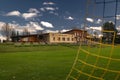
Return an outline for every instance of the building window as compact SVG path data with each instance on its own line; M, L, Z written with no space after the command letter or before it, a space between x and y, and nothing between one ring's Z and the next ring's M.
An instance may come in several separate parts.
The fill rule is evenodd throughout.
M73 41L74 41L73 37L72 40Z
M60 41L60 37L58 37L58 41Z
M53 37L53 41L55 41L55 37Z
M65 41L65 38L62 38L63 41Z
M51 35L54 36L54 34Z
M70 41L70 38L67 38L67 41Z
M30 38L26 37L22 39L24 40L22 41L26 41L26 43L29 39Z

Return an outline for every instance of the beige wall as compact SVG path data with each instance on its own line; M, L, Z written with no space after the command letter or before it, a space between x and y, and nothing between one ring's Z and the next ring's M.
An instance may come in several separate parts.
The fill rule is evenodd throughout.
M49 33L49 43L75 43L76 42L74 36L75 35L70 34L66 34L56 33Z

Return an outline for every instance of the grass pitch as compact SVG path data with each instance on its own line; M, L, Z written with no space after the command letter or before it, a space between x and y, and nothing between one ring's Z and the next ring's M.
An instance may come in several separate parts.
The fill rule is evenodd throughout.
M0 80L65 80L71 68L73 63L76 56L77 50L78 50L78 46L69 45L65 46L61 45L44 45L32 46L34 45L27 46L23 46L5 45L0 45ZM94 64L96 59L97 58L93 56L95 54L96 56L99 48L94 47L96 48L90 48L90 53L93 54L93 55L89 55L87 62L91 64ZM108 57L110 53L111 47L104 47L102 48L101 49L102 54L101 52L99 55ZM110 67L109 65L108 69L115 70L120 70L120 66L119 62L111 62ZM112 58L120 59L120 55L119 52L120 47L115 47L112 56ZM97 65L104 68L105 67L108 60L104 59L100 59ZM79 58L84 61L85 57L88 54L81 52L80 53ZM114 74L109 74L111 75L106 75L106 80L113 80L112 77L114 77ZM86 66L84 70L86 70L83 72L91 73L91 71L90 71L92 68L88 66ZM97 76L100 74L102 74L102 72L97 70L95 74ZM81 65L83 65L82 63L78 63L80 68ZM82 80L85 80L85 77L83 77ZM84 47L82 47L86 49L88 48Z
M0 80L65 80L66 77L69 72L70 69L72 65L77 52L78 46L64 47L66 46L48 46L50 45L44 46L24 46L16 47L12 45L0 45Z

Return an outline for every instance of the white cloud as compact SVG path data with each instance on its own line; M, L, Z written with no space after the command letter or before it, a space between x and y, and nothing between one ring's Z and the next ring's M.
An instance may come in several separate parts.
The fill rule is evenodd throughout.
M67 18L65 19L69 20L74 20L74 18L70 16Z
M53 14L57 16L59 15L59 14L53 11L51 11L48 13Z
M96 19L90 18L86 18L87 21L92 23L99 24L102 22L102 19Z
M12 11L10 12L9 12L5 15L8 16L20 16L22 14L18 11Z
M39 22L29 22L31 23L27 24L27 26L32 27L36 30L43 30L45 29L41 27L38 23Z
M6 14L6 16L14 16L23 17L24 19L28 19L36 17L40 14L37 13L41 13L36 9L34 8L30 8L27 13L21 13L18 11L12 11Z
M5 22L0 22L0 30L2 26L5 25Z
M9 23L10 27L11 25L14 30L15 28L16 33L18 31L20 35L24 32L23 31L25 28L29 30L28 31L32 34L35 33L40 30L44 30L44 28L42 28L38 22L28 22L28 23L24 25L20 25L17 23ZM6 23L4 22L0 22L0 29L1 31L1 27ZM2 34L0 30L0 39L3 39L4 36Z
M43 5L55 5L55 3L51 2L44 2Z
M19 25L16 21L15 23L8 23L11 27L12 25L12 27L15 31L19 31L21 34L23 31L23 26Z
M4 41L2 40L6 40L6 36L5 38L4 36L0 35L0 41L1 39L0 43Z
M93 22L92 23L95 21L91 18L87 18L85 19L89 22Z
M44 11L54 11L59 9L56 7L42 7L44 8L40 8Z
M60 9L57 7L52 7L48 6L50 7L43 7L39 9L44 12L47 11L54 11Z
M44 33L50 33L50 32L54 33L58 33L60 31L61 32L65 32L71 30L69 29L65 29L61 30L44 30Z
M119 25L116 29L119 31L120 31L120 27Z
M65 29L61 30L61 32L65 32L71 30L69 29Z
M24 19L28 19L33 18L38 16L38 14L36 13L23 13L22 16Z
M30 8L28 11L28 12L33 13L41 13L36 9L34 8Z
M120 15L117 15L116 19L119 20L120 20Z
M87 32L92 35L95 36L94 33L95 31L97 33L98 37L101 37L102 36L101 29L102 31L102 27L101 26L97 27L91 27L93 26L89 27L86 27Z
M98 27L86 27L86 30L96 30L101 31L102 29L102 27L100 26Z
M22 26L16 23L15 24L9 23L9 25L13 26L16 31L23 32L24 28L27 28L29 32L32 32L30 33L35 32L37 31L35 30L43 30L45 29L41 27L38 23L39 22L30 22Z
M40 8L40 10L44 12L45 10L45 8Z
M58 30L45 30L44 33L58 33L60 31Z
M100 19L99 19L95 22L98 24L99 24L103 21Z
M47 10L49 10L53 11L57 8L49 7L43 7Z
M39 12L40 13L37 9L34 8L30 8L27 13L23 13L22 16L24 19L29 19L39 16Z
M39 22L41 23L41 25L49 28L53 28L54 27L51 23L43 21Z
M32 34L35 33L39 30L43 30L45 29L41 27L38 23L39 22L30 22L22 26L20 24L19 27L16 28L16 31L19 31L21 34L25 28L26 29Z
M93 28L95 30L97 30L101 31L102 29L102 27L90 27Z
M20 26L19 24L15 23L8 23L10 27L11 26L14 30L15 29Z

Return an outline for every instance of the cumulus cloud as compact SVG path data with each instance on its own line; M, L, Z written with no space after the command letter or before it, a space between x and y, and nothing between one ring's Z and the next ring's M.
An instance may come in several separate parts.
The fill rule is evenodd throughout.
M102 36L101 29L102 31L102 27L101 26L95 27L91 27L93 26L89 27L86 27L87 32L92 35L95 36L94 32L96 32L99 38L100 37Z
M1 41L0 42L3 42L3 40L6 40L6 37L5 37L1 35L0 34L0 39Z
M102 29L102 27L100 26L98 27L86 27L86 30L96 30L101 31Z
M52 14L58 16L57 10L59 9L56 5L55 7L55 3L51 2L44 2L43 5L44 6L40 8L40 11L43 12L48 12L46 13ZM54 6L53 7L53 5L54 5Z
M13 29L17 29L20 25L16 23L8 23L10 27L11 26Z
M57 16L59 15L59 14L53 11L51 11L48 13L53 14Z
M49 12L47 13L52 14L58 16L59 15L56 10L60 9L57 7L43 7L39 9L43 12Z
M32 33L37 31L38 30L44 30L44 28L42 28L38 22L33 22L31 21L29 22L24 25L22 25L22 26L16 23L15 24L13 23L9 23L9 25L13 26L13 27L16 31L23 32L23 31L25 28L28 29L29 32Z
M45 7L46 10L51 10L52 11L56 9L52 7L51 7Z
M60 31L58 30L44 30L44 33L58 33Z
M5 24L5 22L0 22L0 38L1 42L4 40L6 40L6 38L2 32L2 30L1 32L2 28Z
M39 9L44 12L45 11L54 11L60 9L57 7L43 7Z
M120 27L119 25L116 29L119 31L120 31Z
M53 28L54 27L51 23L43 21L40 22L42 26L44 26L48 28Z
M36 13L23 13L22 16L24 19L28 19L33 18L38 16L38 14Z
M10 12L9 12L5 15L8 16L20 16L22 14L18 11L12 11Z
M86 18L87 21L93 23L95 21L91 18Z
M0 22L0 30L2 26L5 25L5 22Z
M71 30L69 29L65 29L61 30L61 32L65 32Z
M67 18L65 19L69 20L74 20L74 18L70 16Z
M117 15L116 18L118 20L120 20L120 15Z
M44 33L49 33L50 32L54 33L63 32L69 31L71 29L63 29L61 30L44 30Z
M1 31L3 26L5 25L5 22L0 22L0 38L2 41L5 37L2 35L2 31Z
M103 21L100 19L99 19L95 22L98 24L99 24Z
M44 12L45 10L44 6L43 8L40 8L40 10Z
M27 13L21 13L18 11L13 11L9 12L4 16L16 16L21 17L25 19L28 19L33 18L38 16L40 12L36 9L34 8L30 8Z
M100 27L90 27L93 28L95 30L97 30L101 31L102 29L101 25Z
M96 19L90 18L86 18L87 21L92 23L99 24L102 22L102 19Z
M55 5L55 3L53 2L43 2L43 5Z
M18 31L21 36L23 32L25 30L23 29L28 29L28 31L32 34L37 33L37 31L44 30L43 26L42 28L40 24L41 23L35 22L29 21L31 22L26 23L25 25L21 25L16 22L14 23L7 23L11 26L12 26L13 29L17 32ZM0 22L0 39L5 39L5 38L2 33L1 30L2 26L6 23L4 22Z
M56 4L53 2L43 2L43 5L45 5L41 8L39 9L44 12L47 11L54 11L60 9L58 7L52 6Z
M31 22L33 21L26 23L27 24L20 26L22 25L16 24L12 24L12 25L16 27L15 28L16 31L19 31L20 34L23 33L24 29L27 29L31 34L35 33L40 30L44 30L45 29L41 27L38 22ZM19 26L16 26L14 25L18 25Z
M41 13L36 9L34 8L30 8L28 11L28 12L33 13Z
M43 30L45 29L41 27L38 23L39 22L31 22L27 24L28 27L32 27L36 30Z

